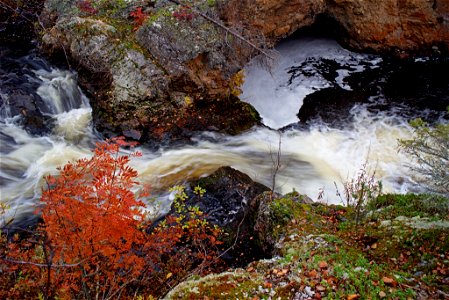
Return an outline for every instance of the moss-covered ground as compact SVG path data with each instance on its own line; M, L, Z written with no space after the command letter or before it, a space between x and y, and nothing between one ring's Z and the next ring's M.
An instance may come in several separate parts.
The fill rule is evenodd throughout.
M274 233L278 238L276 249L277 255L272 259L253 262L245 268L230 270L224 273L214 274L201 278L191 278L174 289L166 298L171 299L449 299L449 199L426 195L383 195L366 206L363 220L355 225L353 209L341 206L316 204L304 204L289 196L273 200L270 206L279 223Z

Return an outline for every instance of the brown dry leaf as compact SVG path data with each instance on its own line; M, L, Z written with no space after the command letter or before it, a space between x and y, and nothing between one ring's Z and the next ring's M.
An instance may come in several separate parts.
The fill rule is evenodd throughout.
M384 291L380 291L379 293L379 297L381 298L385 298L387 296L385 292Z
M372 250L373 249L376 249L378 245L376 244L378 243L375 243L371 245Z
M358 294L352 294L347 296L347 300L355 300L360 298L360 295Z
M326 288L325 287L321 285L318 285L315 287L318 292L322 292L326 290Z
M317 271L315 270L313 270L309 272L309 277L315 278L317 275Z
M250 267L246 270L249 272L253 272L254 270L254 268L252 267Z
M382 276L382 282L383 280L384 284L389 285L393 285L395 282L393 278L388 277L384 276L383 278Z
M326 280L329 285L331 285L335 282L335 278L333 277L328 277L330 278L326 278L328 279Z
M268 282L264 282L264 288L272 288L272 283Z
M328 263L325 261L320 261L318 265L319 265L320 269L326 269L328 267Z

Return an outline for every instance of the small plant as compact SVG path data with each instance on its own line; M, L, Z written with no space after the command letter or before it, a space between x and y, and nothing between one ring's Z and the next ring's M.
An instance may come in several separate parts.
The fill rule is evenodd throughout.
M172 16L178 20L181 21L191 21L193 18L193 14L191 10L187 7L180 7L175 11L173 12Z
M245 74L243 70L241 70L234 75L233 75L230 81L230 84L231 94L237 97L241 95L242 93L242 88L241 88L244 82Z
M98 13L98 11L93 5L92 1L90 0L79 0L76 5L80 11L85 13L93 15Z
M148 14L144 12L143 13L142 7L139 7L134 10L134 11L130 13L130 16L133 17L134 25L135 23L134 30L136 30L141 26L142 26L148 17Z
M367 203L377 198L381 194L382 190L382 183L375 178L375 170L371 174L367 166L367 162L365 162L360 169L356 177L344 183L344 194L347 206L351 206L355 208L356 215L355 218L356 224L358 224L360 220L360 216L363 208Z

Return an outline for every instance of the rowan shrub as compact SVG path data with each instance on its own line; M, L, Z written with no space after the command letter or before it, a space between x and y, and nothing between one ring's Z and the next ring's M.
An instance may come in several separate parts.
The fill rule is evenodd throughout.
M58 176L46 176L46 188L42 191L40 214L43 222L36 228L8 238L5 234L0 234L0 271L4 276L0 282L0 298L19 298L30 297L72 299L105 299L132 298L137 291L147 295L157 295L165 291L163 287L177 282L190 272L200 272L216 255L216 247L220 230L209 225L197 208L187 208L180 196L175 199L176 214L167 217L160 224L147 224L143 210L145 193L133 193L139 186L136 180L138 173L128 165L132 156L138 156L137 152L130 155L119 155L120 146L133 146L120 138L97 144L92 158L84 158L59 168Z

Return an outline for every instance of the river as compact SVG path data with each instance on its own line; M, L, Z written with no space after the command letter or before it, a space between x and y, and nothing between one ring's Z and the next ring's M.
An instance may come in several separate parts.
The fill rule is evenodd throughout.
M151 185L154 197L147 209L154 213L166 211L169 204L168 195L162 192L170 186L211 173L220 166L231 166L247 174L255 180L271 187L276 155L280 150L280 169L275 178L276 190L283 193L295 190L308 195L313 199L331 203L341 203L342 199L335 194L343 192L342 183L355 176L364 163L383 184L385 192L403 193L423 190L413 182L408 165L413 164L411 158L398 151L398 139L409 139L413 132L407 121L416 116L430 117L434 120L446 117L443 109L407 107L400 101L395 105L384 105L395 93L387 90L389 97L384 96L383 84L396 75L394 66L383 73L384 59L379 56L354 53L344 49L333 40L318 38L293 38L278 45L279 58L270 71L252 61L245 69L246 78L241 99L253 104L262 116L265 125L236 136L206 132L194 138L195 144L181 147L152 150L141 147L142 157L133 159L131 165L138 170L140 182ZM39 200L44 176L55 173L57 167L75 159L91 155L92 146L102 137L92 127L91 110L88 99L77 85L76 73L56 68L33 52L18 55L3 50L0 62L0 160L1 201L9 206L1 222L15 221L25 225L35 219L33 212ZM318 106L325 113L300 122L297 115L313 93L333 88L349 93L356 92L357 78L368 72L371 79L371 93L361 93L365 101L351 103L347 110L337 111L331 106ZM41 110L52 130L32 134L24 128L23 116L12 113L9 104L17 95L17 89L27 95L38 95L43 101ZM430 101L425 97L438 97L440 106L449 105L449 98L439 99L443 95L449 95L448 80L438 87L443 90L432 96L425 92L419 95L422 104ZM428 58L419 58L411 62L412 68L429 64ZM433 79L420 78L425 84Z

